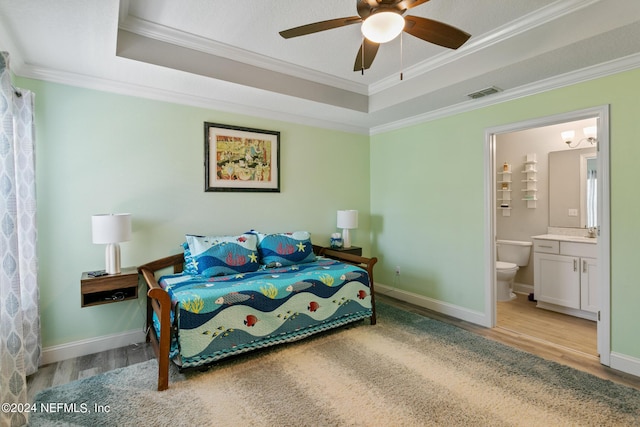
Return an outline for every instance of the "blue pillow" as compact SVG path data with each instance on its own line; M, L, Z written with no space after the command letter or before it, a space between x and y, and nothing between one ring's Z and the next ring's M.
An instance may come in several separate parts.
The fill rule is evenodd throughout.
M186 241L182 244L184 260L183 273L190 275L197 275L198 271L195 262L188 245Z
M315 261L316 257L314 253L309 233L305 231L299 231L291 233L263 234L258 234L258 251L260 255L260 262L268 268L307 263Z
M257 244L257 236L250 234L244 234L237 236L199 236L187 235L186 239L197 273L208 277L257 271L260 266L258 261Z

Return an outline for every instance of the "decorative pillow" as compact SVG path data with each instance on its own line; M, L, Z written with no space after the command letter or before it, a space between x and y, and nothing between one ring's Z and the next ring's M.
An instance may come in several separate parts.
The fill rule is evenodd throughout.
M188 245L186 241L182 245L183 250L184 262L183 273L190 275L197 275L198 271L195 262Z
M316 257L314 253L309 233L305 231L300 231L291 233L263 234L258 234L258 249L260 256L260 262L268 268L275 267L286 266L296 264L301 264L315 261Z
M258 262L257 245L257 236L250 234L244 234L237 236L199 236L187 235L186 239L193 261L198 273L209 277L214 276L257 271L260 266Z

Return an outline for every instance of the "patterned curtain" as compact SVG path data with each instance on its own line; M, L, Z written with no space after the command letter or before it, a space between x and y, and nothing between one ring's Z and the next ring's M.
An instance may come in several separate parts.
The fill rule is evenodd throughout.
M4 411L5 404L19 404L10 409L17 409L27 401L26 376L37 371L41 351L39 310L38 305L39 295L37 282L35 165L34 150L33 95L30 91L16 89L12 86L8 52L0 52L0 402L4 405L0 415L0 426L25 425L28 414L15 411Z

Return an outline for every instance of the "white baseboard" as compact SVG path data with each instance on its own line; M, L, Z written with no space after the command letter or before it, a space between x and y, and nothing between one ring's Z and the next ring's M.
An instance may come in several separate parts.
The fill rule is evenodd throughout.
M51 363L95 353L139 343L144 342L146 338L144 331L139 329L120 333L88 339L50 347L44 348L42 352L40 364L42 366Z
M485 313L479 312L455 305L392 287L379 283L375 283L375 293L385 295L394 298L450 316L466 321L486 327L490 327L490 318Z
M534 286L532 285L525 284L514 282L513 287L513 292L519 293L528 294L534 293Z
M626 355L614 352L610 352L610 367L614 369L628 373L632 375L640 377L640 359L636 358Z

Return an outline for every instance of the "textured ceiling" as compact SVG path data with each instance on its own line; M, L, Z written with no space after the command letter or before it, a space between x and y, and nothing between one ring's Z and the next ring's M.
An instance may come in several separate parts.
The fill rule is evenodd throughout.
M427 17L461 28L473 36L456 52L407 35L381 46L372 67L363 74L351 71L362 38L358 24L291 39L279 37L280 30L323 20L357 15L356 0L327 0L312 2L293 0L244 0L240 3L218 0L62 0L0 0L0 49L11 51L14 70L18 75L238 112L365 133L374 132L437 114L481 105L488 99L470 100L466 94L494 85L505 91L492 97L515 97L526 88L540 84L540 90L607 73L594 68L613 63L632 69L640 64L640 2L636 0L433 0L412 9L405 14Z

